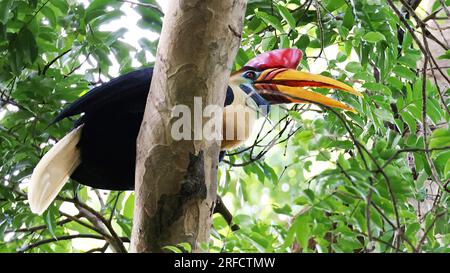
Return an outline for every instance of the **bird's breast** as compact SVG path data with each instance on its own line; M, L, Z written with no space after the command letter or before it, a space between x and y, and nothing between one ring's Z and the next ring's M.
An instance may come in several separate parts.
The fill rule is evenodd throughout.
M223 125L222 134L223 138L221 146L222 150L228 150L233 149L241 145L249 138L252 133L257 116L257 111L254 105L249 104L245 103L234 103L224 108L223 119Z

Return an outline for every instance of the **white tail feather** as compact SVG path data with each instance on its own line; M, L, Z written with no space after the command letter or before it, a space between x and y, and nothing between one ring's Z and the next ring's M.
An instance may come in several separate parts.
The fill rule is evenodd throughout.
M72 173L81 162L79 149L76 146L80 138L81 132L83 125L82 125L73 130L62 139L45 154L34 169L28 190L28 199L32 212L38 214L42 214L48 207L57 195L69 178Z

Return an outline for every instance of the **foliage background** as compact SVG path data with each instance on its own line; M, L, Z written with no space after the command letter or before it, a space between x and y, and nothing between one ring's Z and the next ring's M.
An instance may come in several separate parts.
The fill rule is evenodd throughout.
M334 77L353 85L365 94L363 100L340 93L330 93L358 110L356 114L306 105L280 107L271 121L261 120L261 130L247 146L229 154L220 168L219 191L241 229L233 233L220 215L215 216L210 243L203 249L215 252L450 252L449 203L450 160L449 97L448 42L443 37L448 19L450 1L378 0L291 0L285 1L249 0L241 46L235 64L235 70L258 53L277 48L298 47L306 53L299 68ZM74 0L2 0L0 8L0 252L94 252L119 251L118 242L127 248L131 230L134 196L131 192L111 192L95 190L71 182L67 184L55 203L41 216L32 215L26 200L27 183L33 168L43 154L72 127L69 120L47 127L61 108L85 93L93 86L106 81L117 74L114 67L122 74L143 66L149 66L156 52L157 40L140 37L138 45L132 46L123 38L127 31L119 22L114 30L106 31L104 27L115 20L127 20L122 7L131 7L141 16L136 27L160 33L163 14L157 3L151 0L137 2L96 0L79 2ZM169 251L190 250L188 245L168 246ZM444 53L437 55L436 46Z

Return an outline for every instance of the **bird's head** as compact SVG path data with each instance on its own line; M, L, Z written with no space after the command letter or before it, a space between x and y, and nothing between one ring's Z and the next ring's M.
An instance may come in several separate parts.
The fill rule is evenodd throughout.
M295 70L302 59L302 51L298 49L278 49L258 55L247 63L238 71L232 74L230 78L230 85L234 88L239 88L247 94L260 106L262 100L267 104L294 103L314 103L325 106L339 108L355 112L355 110L341 102L313 91L304 89L310 87L334 89L350 93L358 96L362 96L362 94L345 84L331 78L306 72Z

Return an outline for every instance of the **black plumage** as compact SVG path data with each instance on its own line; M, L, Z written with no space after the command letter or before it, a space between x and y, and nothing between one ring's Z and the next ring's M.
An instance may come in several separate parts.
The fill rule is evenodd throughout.
M146 100L149 90L153 72L153 68L145 68L121 76L91 90L62 111L53 122L57 122L67 117L85 113L73 125L77 127L83 124L80 141L77 146L81 153L81 163L72 174L71 178L82 184L101 189L116 190L134 190L136 146L136 141L144 113ZM231 104L234 98L232 89L228 86L225 105Z

